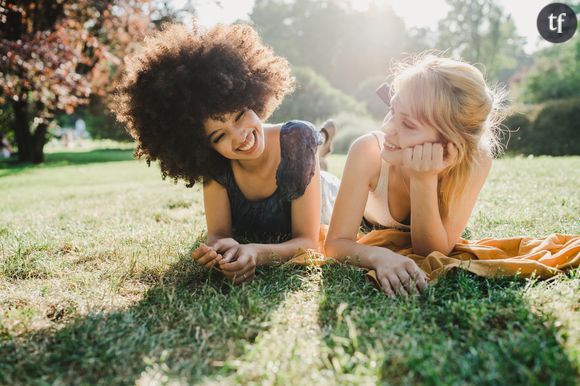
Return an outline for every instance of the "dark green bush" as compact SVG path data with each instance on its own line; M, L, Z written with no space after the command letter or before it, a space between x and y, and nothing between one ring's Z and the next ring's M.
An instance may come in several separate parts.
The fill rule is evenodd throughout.
M580 98L572 98L574 99L557 100L546 103L534 121L526 142L528 142L527 149L529 153L540 155L552 155L556 156L567 155L580 155Z
M101 97L93 96L91 99L90 104L81 111L83 119L86 121L87 129L93 138L98 139L110 139L120 141L131 141L132 139L123 126L117 122L114 116L107 106L105 101Z
M308 67L294 67L293 72L297 82L296 91L292 94L287 96L281 106L275 112L269 120L271 122L280 122L292 119L299 119L313 122L327 119L337 115L339 112L349 112L363 116L368 116L368 113L363 104L352 97L333 87L327 80Z
M80 118L85 120L86 128L92 139L109 139L117 141L132 141L131 137L120 123L117 122L114 116L106 105L105 101L100 96L92 96L88 105L78 107L72 115L62 114L56 115L56 122L59 127L64 128L74 128L75 121Z
M525 112L514 112L505 119L503 123L503 127L505 130L502 135L501 141L507 152L514 152L519 153L526 152L527 141L527 136L531 128L532 123L528 116Z
M508 116L502 125L507 129L501 142L507 145L507 152L541 155L551 155L555 156L568 155L580 155L580 98L569 98L571 99L554 100L541 105L535 105L519 108Z

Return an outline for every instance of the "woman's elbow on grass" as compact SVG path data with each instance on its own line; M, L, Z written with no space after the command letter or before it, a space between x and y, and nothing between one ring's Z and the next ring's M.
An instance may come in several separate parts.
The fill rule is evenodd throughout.
M318 238L317 238L304 235L302 236L294 237L294 242L298 242L297 246L300 248L305 249L312 249L317 250L319 249L319 245Z
M326 239L324 245L324 253L326 256L333 257L338 257L340 254L339 246L337 245L338 243L338 239Z
M319 248L319 244L317 239L315 239L309 238L305 240L306 249L311 249L318 250Z
M332 256L331 252L331 248L332 240L330 240L326 239L323 245L323 251L324 255L328 256Z
M434 252L438 252L446 256L448 256L451 251L453 250L454 246L447 246L442 245L438 246L413 246L413 253L422 256L427 256L431 253Z

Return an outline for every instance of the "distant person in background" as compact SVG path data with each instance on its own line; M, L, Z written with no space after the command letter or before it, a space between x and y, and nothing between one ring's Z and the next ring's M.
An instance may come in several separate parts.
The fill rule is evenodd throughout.
M87 130L85 121L81 118L78 118L75 122L75 136L77 140L88 139L90 138L90 135Z
M3 133L0 132L0 159L5 159L10 158L13 152L13 149L10 143Z
M61 140L62 146L66 147L67 148L72 148L74 145L74 136L73 129L69 127L67 127L62 129L62 133Z

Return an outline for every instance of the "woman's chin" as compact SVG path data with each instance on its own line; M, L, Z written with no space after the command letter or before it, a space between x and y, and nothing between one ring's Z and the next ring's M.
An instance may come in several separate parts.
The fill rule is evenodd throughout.
M381 158L385 161L391 164L400 165L402 162L402 152L400 151L391 151L384 149L381 152Z

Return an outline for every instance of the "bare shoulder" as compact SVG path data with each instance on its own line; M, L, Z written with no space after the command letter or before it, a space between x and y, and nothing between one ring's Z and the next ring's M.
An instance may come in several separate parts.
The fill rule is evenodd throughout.
M360 177L368 180L369 186L374 188L379 177L381 166L381 153L379 144L374 134L368 133L356 139L352 144L349 149L346 167L347 168Z
M204 192L214 193L222 191L226 192L226 188L217 181L217 180L212 179L205 183L203 184L202 188Z

